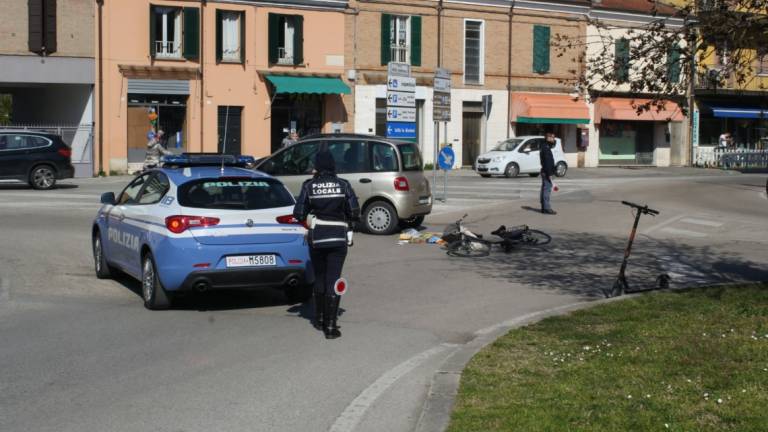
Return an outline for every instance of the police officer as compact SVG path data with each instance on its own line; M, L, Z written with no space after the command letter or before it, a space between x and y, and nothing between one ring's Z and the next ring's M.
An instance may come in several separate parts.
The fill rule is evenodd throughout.
M331 153L322 149L315 157L315 174L312 179L307 180L303 185L293 214L300 221L309 220L309 233L310 253L315 274L314 294L315 298L315 327L323 330L326 339L334 339L341 336L337 323L340 296L335 293L334 286L340 278L349 243L351 246L351 232L354 224L359 218L359 207L356 195L350 184L336 175L335 162Z

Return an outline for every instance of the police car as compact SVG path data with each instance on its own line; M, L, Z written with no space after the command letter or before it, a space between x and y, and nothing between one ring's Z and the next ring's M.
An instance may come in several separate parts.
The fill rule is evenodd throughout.
M92 241L96 275L100 278L109 278L117 269L141 281L144 305L150 309L163 309L169 307L174 294L192 290L203 291L214 289L246 289L268 287L283 288L291 302L305 301L311 294L311 277L309 252L305 237L306 230L292 215L295 199L279 180L265 174L244 168L253 164L253 158L240 156L184 154L164 157L162 167L145 171L136 176L116 197L111 191L101 196L102 205L92 226Z

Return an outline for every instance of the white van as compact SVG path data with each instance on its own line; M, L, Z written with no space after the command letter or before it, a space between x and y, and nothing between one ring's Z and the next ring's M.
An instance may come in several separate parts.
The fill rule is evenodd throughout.
M526 173L533 177L539 175L541 168L539 154L540 145L545 141L545 136L522 136L500 142L492 151L480 155L476 160L475 171L483 177L488 177L496 175L503 175L507 177L515 177L521 173ZM556 137L556 143L552 151L556 168L556 176L561 177L565 176L568 168L563 152L561 140Z

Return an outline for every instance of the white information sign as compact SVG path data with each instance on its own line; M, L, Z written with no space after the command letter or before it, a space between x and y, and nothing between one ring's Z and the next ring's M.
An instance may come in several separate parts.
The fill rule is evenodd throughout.
M416 122L416 108L388 107L387 110L387 122Z
M396 91L411 92L415 92L416 88L416 79L407 77L388 77L387 90Z
M416 100L415 93L409 92L387 91L387 106L408 107L416 107Z

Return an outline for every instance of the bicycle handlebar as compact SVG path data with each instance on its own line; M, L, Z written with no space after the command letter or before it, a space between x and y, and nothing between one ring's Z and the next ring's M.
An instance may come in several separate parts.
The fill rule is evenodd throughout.
M631 202L625 201L621 201L622 204L638 209L641 213L649 214L654 216L660 214L660 212L656 210L650 208L646 205L642 206Z

